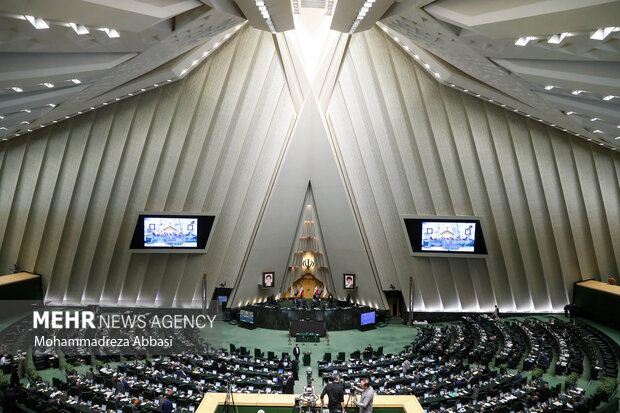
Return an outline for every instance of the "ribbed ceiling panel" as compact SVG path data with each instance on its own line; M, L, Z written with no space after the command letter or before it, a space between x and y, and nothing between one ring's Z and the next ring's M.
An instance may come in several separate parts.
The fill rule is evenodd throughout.
M244 29L185 79L0 144L0 267L5 274L15 262L25 269L43 274L46 300L69 303L111 301L154 303L161 305L187 306L200 297L199 289L203 273L207 274L210 291L220 282L236 278L269 183L295 114L271 35L253 29ZM207 254L130 254L129 245L138 211L215 212L218 217Z
M538 311L561 310L572 295L573 282L586 278L607 279L610 274L618 274L620 265L620 194L619 190L620 154L568 135L558 130L440 84L380 31L376 29L353 36L327 115L337 141L357 209L384 287L392 283L407 293L409 276L414 276L414 305L416 311L431 310L462 311L491 310L496 301L504 311ZM487 259L410 257L400 216L405 214L434 215L481 215L489 254Z

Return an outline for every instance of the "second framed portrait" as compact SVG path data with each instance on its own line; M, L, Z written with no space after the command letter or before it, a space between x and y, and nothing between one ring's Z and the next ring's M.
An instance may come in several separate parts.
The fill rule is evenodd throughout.
M262 286L265 288L269 288L274 287L275 275L276 274L272 271L268 272L263 272L263 279Z
M356 275L353 273L344 273L343 276L343 288L346 289L355 289L356 287Z

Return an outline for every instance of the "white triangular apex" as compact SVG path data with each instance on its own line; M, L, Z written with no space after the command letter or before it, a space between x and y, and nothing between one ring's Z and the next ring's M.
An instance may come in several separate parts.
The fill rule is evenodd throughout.
M295 239L291 249L282 287L282 292L285 293L290 290L289 286L306 274L313 275L321 284L315 282L316 286L325 285L329 291L334 291L334 284L329 267L329 261L325 249L323 237L318 213L312 191L312 186L310 182L307 187L307 192L300 212Z
M232 299L232 306L238 306L253 302L258 297L267 297L290 289L291 279L286 277L291 249L294 244L300 216L300 209L304 204L310 181L315 205L319 214L325 252L329 259L329 269L333 279L335 297L344 299L350 290L343 290L343 273L356 273L358 289L352 292L352 298L363 297L365 302L385 308L382 290L373 273L369 257L366 251L347 191L316 98L311 94L306 100L300 112L281 166L272 189L255 238L250 246L250 252ZM276 271L276 280L274 289L264 289L258 284L263 271ZM327 286L331 289L329 279Z

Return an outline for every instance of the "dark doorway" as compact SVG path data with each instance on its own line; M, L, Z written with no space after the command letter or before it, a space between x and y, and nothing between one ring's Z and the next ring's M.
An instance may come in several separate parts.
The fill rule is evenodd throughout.
M389 317L402 317L406 309L405 303L402 292L394 289L395 290L386 290L384 291L389 308Z

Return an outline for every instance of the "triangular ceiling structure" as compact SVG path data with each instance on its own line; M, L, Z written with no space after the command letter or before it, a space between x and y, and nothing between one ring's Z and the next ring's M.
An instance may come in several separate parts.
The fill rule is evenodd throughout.
M308 182L311 182L316 207L321 213L320 217L325 248L330 258L329 262L335 281L335 297L343 298L347 295L337 280L344 273L357 273L358 294L364 301L381 308L386 308L381 286L371 263L371 258L361 235L358 221L354 213L346 186L316 98L310 93L300 112L275 183L269 194L269 201L261 216L258 230L250 245L248 259L244 264L236 283L231 300L234 306L246 304L267 293L260 290L259 281L263 271L276 271L275 293L290 287L286 278L289 256L297 231L299 216L299 209L306 197Z

